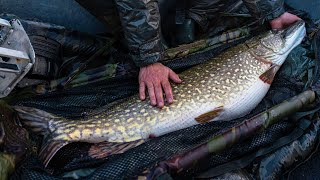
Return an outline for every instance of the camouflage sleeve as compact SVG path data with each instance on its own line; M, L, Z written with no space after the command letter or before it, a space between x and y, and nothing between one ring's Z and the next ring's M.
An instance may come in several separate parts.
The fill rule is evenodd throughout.
M133 58L136 65L140 67L152 64L162 59L163 55L162 45L160 39L160 16L158 4L157 0L151 0L147 1L143 0L115 0L119 13L122 25L129 48L131 54Z
M272 20L282 15L285 11L283 6L284 2L284 0L243 0L244 3L254 18L259 19L263 22Z

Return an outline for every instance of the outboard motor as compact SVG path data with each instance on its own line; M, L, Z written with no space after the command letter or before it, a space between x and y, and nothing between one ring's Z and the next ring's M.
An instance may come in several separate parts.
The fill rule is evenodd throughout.
M6 97L31 69L35 62L35 53L28 36L21 24L20 21L16 19L9 21L0 18L0 98Z

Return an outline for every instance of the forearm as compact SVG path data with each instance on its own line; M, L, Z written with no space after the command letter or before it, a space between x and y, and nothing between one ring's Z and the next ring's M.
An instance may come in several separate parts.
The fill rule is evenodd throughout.
M115 0L119 13L122 25L129 48L131 54L134 60L135 64L139 67L155 63L162 59L163 51L160 39L160 15L158 6L158 2L155 0L146 1L140 0Z

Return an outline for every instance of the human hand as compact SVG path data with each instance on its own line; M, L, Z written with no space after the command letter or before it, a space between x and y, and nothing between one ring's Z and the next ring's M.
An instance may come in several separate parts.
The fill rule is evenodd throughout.
M169 68L165 66L160 63L156 63L143 67L140 68L139 76L139 80L140 88L139 86L140 98L141 100L145 100L146 97L145 93L146 89L147 86L147 88L151 103L151 105L155 106L157 105L161 109L164 105L163 91L165 92L167 103L172 103L173 101L173 95L171 86L169 80L170 79L175 83L180 83L182 82L178 75L175 73Z
M274 29L283 29L289 26L299 20L300 20L302 19L297 16L287 12L286 12L279 17L271 21L270 22L271 28Z

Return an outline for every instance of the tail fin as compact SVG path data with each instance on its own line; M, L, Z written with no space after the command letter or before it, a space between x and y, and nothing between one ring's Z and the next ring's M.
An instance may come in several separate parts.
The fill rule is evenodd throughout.
M19 117L20 117L23 124L28 127L31 128L32 131L36 133L40 133L43 135L48 135L50 132L49 125L49 121L52 119L58 118L51 114L41 110L29 107L15 106L14 107L14 108L17 112Z
M41 110L29 107L15 106L14 108L17 112L19 117L20 117L23 124L31 129L34 133L39 133L45 136L39 155L40 159L44 162L45 168L49 163L50 161L57 152L63 147L71 142L61 140L57 141L53 139L58 135L54 133L55 129L54 124L50 124L51 119L62 119L51 114Z

